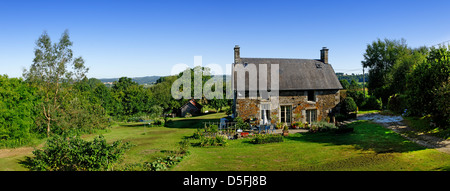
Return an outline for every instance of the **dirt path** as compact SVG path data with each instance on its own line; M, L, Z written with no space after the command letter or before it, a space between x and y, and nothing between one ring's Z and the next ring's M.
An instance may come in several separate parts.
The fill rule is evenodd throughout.
M26 156L24 155L32 154L32 151L35 149L32 147L18 147L20 148L4 149L0 149L0 158L4 158L13 157L20 155Z
M390 129L399 134L407 139L425 147L429 148L433 148L441 152L445 153L450 154L450 140L445 140L445 139L420 133L414 132L414 129L407 126L403 123L403 118L400 116L386 116L378 114L367 114L363 115L357 116L357 120L368 120L380 124L384 127Z

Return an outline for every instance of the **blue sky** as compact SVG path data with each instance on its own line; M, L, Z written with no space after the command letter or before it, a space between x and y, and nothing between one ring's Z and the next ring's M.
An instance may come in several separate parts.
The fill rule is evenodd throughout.
M214 63L224 66L233 62L233 45L241 45L241 57L308 58L317 60L320 56L320 49L324 46L329 48L329 60L336 72L361 73L361 63L366 46L378 38L400 39L405 38L409 46L416 47L424 45L429 46L450 40L450 17L448 13L449 1L418 0L398 1L282 1L111 1L8 1L0 1L0 74L6 74L11 77L21 77L23 69L30 66L34 57L35 42L45 30L54 42L58 41L64 30L68 28L73 45L74 56L82 56L90 70L87 77L101 78L126 76L135 77L157 75L169 75L173 65L181 63L193 66L195 56L203 56L203 65Z

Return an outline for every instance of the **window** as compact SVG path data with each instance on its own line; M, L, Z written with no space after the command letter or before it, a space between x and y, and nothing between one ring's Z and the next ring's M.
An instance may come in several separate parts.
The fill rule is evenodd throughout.
M308 92L308 101L315 101L315 97L314 92L313 90L306 91Z
M264 124L269 124L271 123L270 114L270 104L261 104L261 123Z
M311 123L312 122L317 121L317 110L313 109L315 110L306 110L306 123L307 121L310 125Z
M291 112L292 106L281 106L281 116L280 118L282 123L291 123Z

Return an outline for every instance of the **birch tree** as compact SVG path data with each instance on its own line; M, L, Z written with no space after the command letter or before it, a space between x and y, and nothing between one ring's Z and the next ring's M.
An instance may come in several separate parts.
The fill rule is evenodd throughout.
M46 125L47 136L49 136L51 132L52 123L56 121L64 96L69 91L65 91L65 88L70 87L70 85L84 78L88 70L88 68L84 66L84 61L82 57L73 58L73 52L71 48L73 44L70 40L68 31L66 30L62 35L58 43L52 43L49 36L45 31L36 42L36 47L34 51L35 57L31 66L28 70L24 70L23 75L26 80L37 87L43 100L42 104L38 106L41 112L41 117Z

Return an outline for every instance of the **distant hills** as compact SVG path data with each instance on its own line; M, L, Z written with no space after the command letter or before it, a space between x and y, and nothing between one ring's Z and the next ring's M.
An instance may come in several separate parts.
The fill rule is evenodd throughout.
M132 77L132 79L133 81L139 83L137 84L143 85L147 84L148 85L155 84L156 82L161 76L147 76L143 77ZM105 84L112 84L112 82L117 81L120 79L118 78L100 78L99 80Z
M146 76L144 77L132 77L132 80L136 82L141 85L150 85L155 84L158 79L164 76ZM350 75L342 73L336 73L339 80L344 79L348 80L350 83L351 79L355 79L358 82L362 82L363 76L362 74L354 74ZM120 79L118 78L100 78L99 80L105 84L109 84L112 85L112 82L117 81ZM366 72L365 77L366 83L368 80L368 75ZM225 79L226 75L223 75L225 81Z
M146 76L144 77L131 77L133 81L138 83L140 85L150 85L155 84L158 79L164 76ZM119 78L100 78L99 80L103 83L108 85L112 85L113 82L119 80ZM226 75L223 75L224 78L223 79L225 80Z

